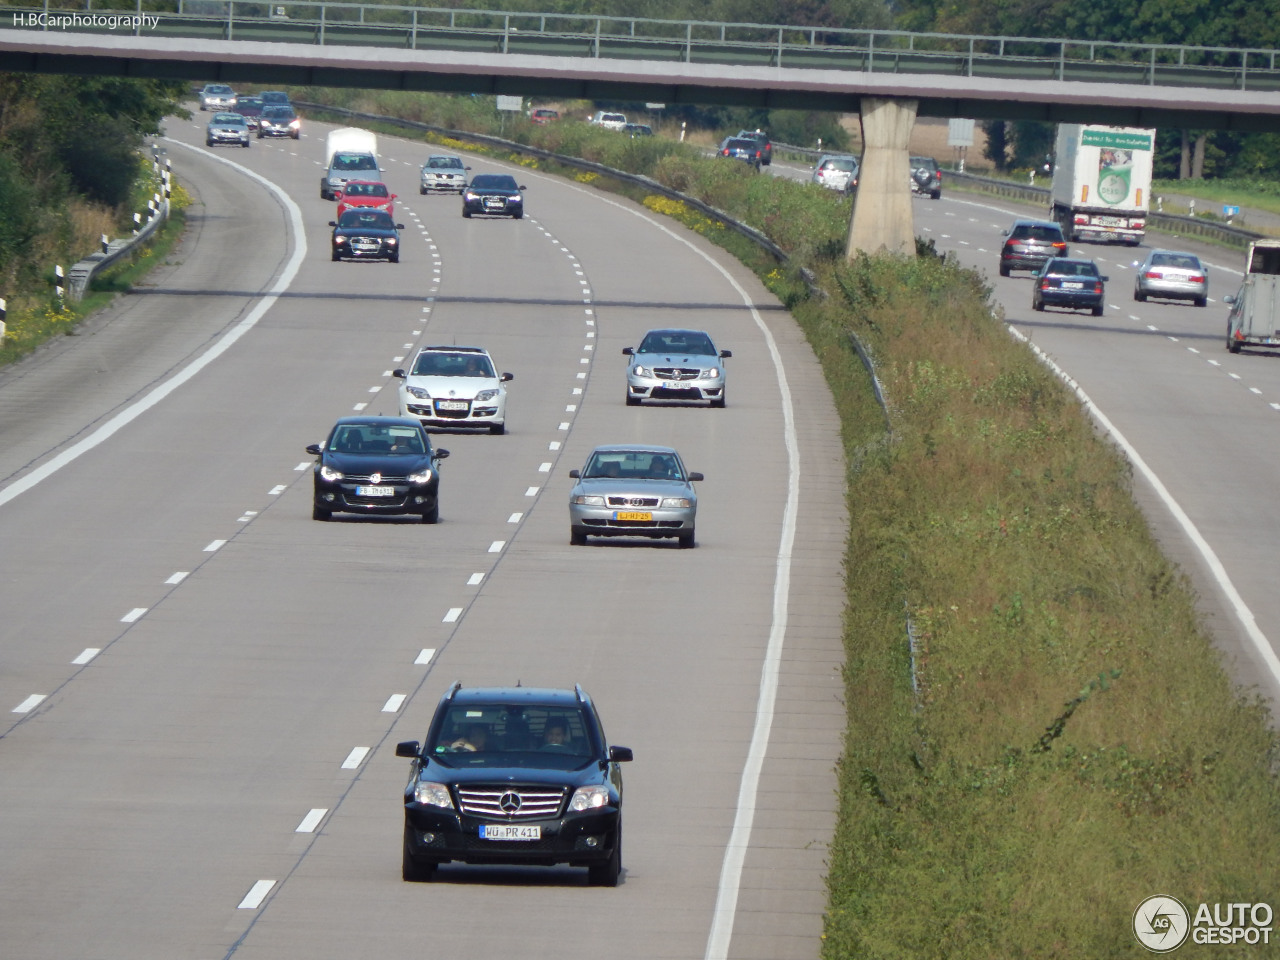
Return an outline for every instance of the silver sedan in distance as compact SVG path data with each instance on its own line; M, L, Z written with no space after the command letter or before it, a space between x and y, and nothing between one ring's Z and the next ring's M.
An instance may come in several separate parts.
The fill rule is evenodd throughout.
M1149 297L1192 300L1197 307L1205 307L1207 303L1208 283L1208 270L1195 254L1159 249L1152 249L1144 261L1132 263L1136 271L1134 301L1145 302Z
M732 356L731 350L718 351L707 332L698 330L676 329L658 329L647 332L637 348L625 347L622 353L632 359L628 363L626 405L639 405L644 399L709 401L712 407L724 407L726 403L725 368L722 361Z
M587 536L661 538L677 538L680 549L694 547L697 498L692 483L703 480L702 473L688 473L675 449L661 446L620 444L596 447L581 470L571 470L569 475L577 481L571 492L569 507L572 545L586 545Z

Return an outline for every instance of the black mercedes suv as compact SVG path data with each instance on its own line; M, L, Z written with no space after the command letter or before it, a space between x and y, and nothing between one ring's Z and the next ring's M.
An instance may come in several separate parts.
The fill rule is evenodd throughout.
M618 764L633 759L630 748L609 745L592 701L578 685L572 690L513 687L466 689L456 682L440 700L425 742L408 741L397 744L396 755L414 760L404 797L405 816L402 874L404 881L429 881L440 863L451 862L551 865L562 863L587 867L590 884L615 887L620 875L622 780Z

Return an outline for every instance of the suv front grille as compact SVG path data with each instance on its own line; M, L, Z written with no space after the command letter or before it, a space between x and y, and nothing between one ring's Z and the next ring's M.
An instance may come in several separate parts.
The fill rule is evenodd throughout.
M566 788L497 785L458 787L457 791L460 808L464 814L487 819L504 820L550 819L558 816L566 794Z
M659 499L655 497L639 497L617 496L609 496L607 499L607 505L611 507L657 507L659 503Z

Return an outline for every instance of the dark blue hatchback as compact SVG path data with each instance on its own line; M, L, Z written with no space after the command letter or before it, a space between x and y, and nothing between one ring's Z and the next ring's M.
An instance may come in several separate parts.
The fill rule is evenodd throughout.
M1073 309L1090 309L1094 316L1102 316L1106 276L1101 275L1095 262L1081 259L1053 258L1045 263L1033 279L1032 308L1037 311L1043 311L1046 306L1063 307Z

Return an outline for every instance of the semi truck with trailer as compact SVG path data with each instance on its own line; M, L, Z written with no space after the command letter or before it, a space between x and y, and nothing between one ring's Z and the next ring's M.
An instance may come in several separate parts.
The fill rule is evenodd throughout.
M1067 241L1121 242L1136 246L1142 241L1148 219L1156 131L1152 129L1060 123L1057 130L1054 166L1051 189L1051 219L1059 223Z

